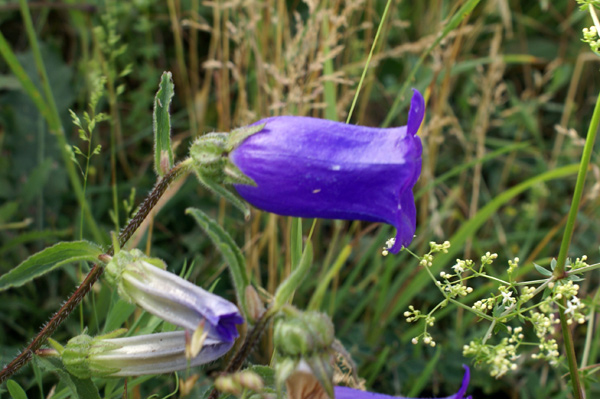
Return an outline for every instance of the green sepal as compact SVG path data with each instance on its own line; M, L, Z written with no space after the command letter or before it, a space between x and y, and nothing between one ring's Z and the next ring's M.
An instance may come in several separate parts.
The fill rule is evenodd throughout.
M93 377L104 377L112 375L121 369L117 367L109 367L94 361L94 356L119 348L119 345L102 342L100 337L93 338L85 333L70 339L61 355L62 361L67 371L78 378L85 379ZM114 336L114 334L120 335L123 333L122 329L103 336Z
M194 161L196 167L204 168L209 165L221 164L222 160L228 155L227 142L227 133L209 133L200 137L194 141L190 148L190 155Z
M276 388L278 392L282 392L286 381L296 370L298 365L299 361L298 359L290 358L282 358L277 361L275 368L275 380Z
M203 186L211 191L216 194L219 195L229 202L243 213L246 220L249 220L250 216L250 209L244 201L240 199L233 193L213 180L209 177L203 174L202 170L194 165L194 169L197 177L200 182Z
M257 185L255 181L249 177L244 174L234 163L228 160L224 164L224 183L229 184L239 184L248 185L256 187Z
M309 358L305 358L305 360L308 364L314 376L319 382L324 389L328 396L328 397L333 398L334 394L332 379L333 379L333 368L331 362L331 355L327 353L322 354L316 354Z
M230 132L227 137L227 150L232 151L240 145L249 137L263 130L266 124L264 123L259 125L247 126L236 129Z
M133 249L129 251L121 251L117 253L105 267L105 275L107 282L118 290L120 296L129 303L133 303L132 299L122 287L122 275L127 268L134 273L137 270L134 264L139 261L143 261L161 269L166 270L166 264L160 259L146 256L143 252L138 249Z

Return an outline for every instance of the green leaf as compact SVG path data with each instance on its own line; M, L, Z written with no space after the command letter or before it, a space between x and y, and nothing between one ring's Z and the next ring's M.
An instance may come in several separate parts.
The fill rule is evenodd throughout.
M102 249L97 245L93 243L85 241L77 241L75 242L62 242L41 251L31 256L12 270L0 277L0 291L13 287L19 287L34 279L68 263L83 261L96 261L99 255L103 253Z
M537 271L541 274L548 277L552 276L552 272L546 269L541 266L534 263L534 266Z
M13 399L27 399L27 397L26 393L22 387L16 382L13 380L8 380L6 385L9 392L9 393Z
M59 376L61 381L65 383L71 390L74 398L87 399L101 399L97 388L91 379L80 379L67 372L62 362L58 357L52 358L48 358L35 356L34 358L39 367L44 370L57 373Z
M298 267L292 271L290 275L279 286L275 294L272 307L277 310L290 301L293 295L302 282L308 275L313 262L313 250L311 241L307 241L306 245L299 263Z
M302 218L290 218L290 248L291 258L292 270L296 268L299 264L302 254Z
M172 81L172 74L169 72L164 72L162 75L159 89L155 97L153 119L154 138L155 146L155 170L158 175L162 176L173 166L174 160L170 135L171 130L169 109L174 93L174 85Z
M17 211L18 210L19 202L17 201L10 201L12 202L7 202L2 205L0 205L0 223L4 223L9 221Z
M235 242L227 232L216 222L199 209L191 208L187 208L186 214L192 215L201 228L207 233L214 244L221 253L229 267L233 280L236 291L238 302L245 316L248 316L245 297L245 292L246 288L249 284L249 278L246 267L246 263L241 251ZM246 317L247 321L252 318Z

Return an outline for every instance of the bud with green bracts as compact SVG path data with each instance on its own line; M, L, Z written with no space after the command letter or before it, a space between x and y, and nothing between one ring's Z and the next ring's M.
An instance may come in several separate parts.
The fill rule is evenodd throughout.
M276 382L279 392L290 378L303 374L312 375L332 398L333 392L333 386L332 382L333 374L333 357L331 347L334 341L334 328L330 319L324 314L316 312L300 312L294 311L276 321L274 332L274 342L277 355L276 369Z

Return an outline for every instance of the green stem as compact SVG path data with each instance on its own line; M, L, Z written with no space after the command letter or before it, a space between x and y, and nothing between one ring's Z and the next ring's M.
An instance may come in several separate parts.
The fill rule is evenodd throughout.
M586 178L600 120L600 95L597 99L592 118L589 127L579 169L574 193L558 257L557 264L554 270L554 276L558 279L564 279L567 275L565 269L566 261L569 248L572 238L577 215L582 196ZM580 399L585 398L585 392L581 384L571 331L567 323L566 317L563 312L559 312L565 347L573 389L575 399ZM563 306L565 306L565 300L563 299Z
M559 310L559 315L565 348L571 379L573 390L574 399L585 399L586 397L584 388L581 381L576 358L571 330L563 310ZM566 308L566 298L563 297L561 301L561 305Z
M346 124L350 123L351 118L353 114L357 100L365 78L376 46L383 26L386 19L389 8L392 2L391 0L388 0L385 7L379 24L364 68L354 97L346 120Z
M585 181L600 121L600 95L597 99L592 118L589 127L581 160L571 206L566 225L555 269L553 274L558 279L566 278L565 265L567 256L574 229L576 219L585 183Z

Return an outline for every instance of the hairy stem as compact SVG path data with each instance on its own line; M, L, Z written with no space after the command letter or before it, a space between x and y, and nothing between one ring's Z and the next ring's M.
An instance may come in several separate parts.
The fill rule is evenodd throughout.
M101 263L96 263L92 268L84 280L72 295L52 317L48 323L44 326L40 332L23 351L0 371L0 384L10 377L31 360L32 356L41 346L56 330L60 325L89 292L94 284L102 274L104 269ZM143 202L135 215L121 232L118 238L119 246L125 244L152 210L172 182L185 173L190 170L191 160L189 159L176 165L161 179L158 182L150 193ZM106 254L112 256L114 252L111 246Z

